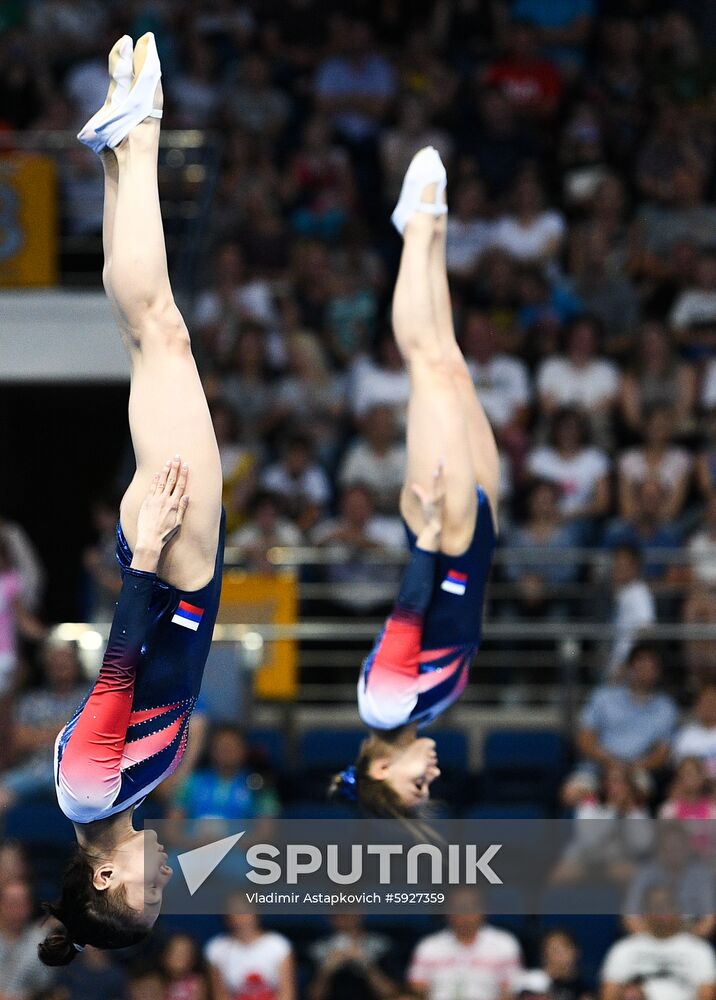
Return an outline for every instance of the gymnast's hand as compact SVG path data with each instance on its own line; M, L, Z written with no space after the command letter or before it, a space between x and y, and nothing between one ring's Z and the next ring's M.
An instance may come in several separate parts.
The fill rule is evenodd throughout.
M137 540L132 567L154 572L157 567L160 555L164 547L180 530L189 501L186 491L188 476L188 465L182 462L179 456L175 456L173 460L167 462L161 471L154 475L150 488L139 510L137 528Z
M427 490L419 484L412 484L412 492L420 503L422 511L424 523L417 540L419 546L429 551L438 549L443 526L445 499L445 487L443 467L442 463L436 470L433 475L430 489Z

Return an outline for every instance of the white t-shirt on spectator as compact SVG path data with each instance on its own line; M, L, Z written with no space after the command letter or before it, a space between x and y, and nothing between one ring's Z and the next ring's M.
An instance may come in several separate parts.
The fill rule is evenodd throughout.
M701 398L701 404L704 409L712 409L716 407L716 359L711 359L707 364L704 376Z
M494 236L494 224L481 219L474 219L470 221L463 221L457 218L449 217L447 228L446 258L448 272L460 275L467 275L472 271L484 253L491 246Z
M548 395L561 406L573 405L583 409L590 410L615 397L618 391L620 377L617 367L611 362L605 359L595 359L583 367L577 367L565 357L556 357L545 360L537 373L537 387L540 395Z
M692 460L689 454L685 449L678 447L671 447L665 452L658 469L652 470L648 467L643 449L630 449L623 454L619 460L619 472L622 477L637 483L642 483L650 477L655 471L660 483L665 489L670 491L674 488L674 484L690 471Z
M531 396L528 371L525 365L517 359L499 353L484 365L472 359L468 360L468 366L481 402L492 425L498 428L503 427L511 421L517 411L529 403Z
M615 639L606 672L611 676L623 666L632 648L640 630L656 622L656 607L653 595L648 585L642 580L637 580L618 588L615 597L615 609L613 620Z
M375 406L386 405L395 409L400 425L404 426L405 414L410 391L409 378L406 368L395 371L379 367L368 358L362 358L357 360L353 366L350 377L351 385L350 393L352 413L359 418Z
M608 952L600 975L603 982L625 984L637 977L643 977L643 986L647 1000L694 1000L700 986L716 982L716 961L711 946L694 935L684 932L665 939L658 939L649 934L636 934L616 943Z
M522 225L516 217L505 216L496 223L493 238L493 246L504 250L517 260L527 262L541 259L552 242L556 240L561 241L565 232L565 221L559 213L552 211L544 211L528 226Z
M486 925L481 927L472 943L464 946L449 929L429 936L419 942L414 952L407 975L408 983L426 985L428 1000L452 1000L456 997L466 1000L497 1000L504 989L510 989L516 976L522 968L520 946L516 938L508 932Z
M236 287L232 293L232 307L240 315L271 326L276 321L276 313L273 303L271 288L268 282L256 279ZM215 290L209 289L199 294L194 311L193 321L197 327L202 328L220 322L225 308L223 302Z
M534 450L529 457L528 462L529 471L533 476L557 483L561 490L560 506L563 513L569 514L589 503L593 496L597 482L607 475L609 470L609 460L602 451L594 447L583 448L572 458L564 458L553 448L545 446Z
M716 290L688 289L680 294L672 309L669 320L671 327L677 330L683 330L694 324L716 322Z
M278 933L268 932L249 944L245 944L228 935L220 935L210 940L206 945L204 954L207 962L218 971L227 989L232 995L238 993L245 985L249 977L260 977L268 990L275 991L280 986L279 976L281 964L292 952L291 943Z
M383 455L378 455L364 439L358 439L349 449L340 468L338 475L339 483L343 486L359 483L369 486L376 496L379 506L383 507L386 501L391 502L402 486L406 464L406 450L404 446L396 443Z
M708 586L716 586L716 539L707 530L695 534L691 539L688 545L691 569L696 579Z
M677 731L673 747L673 757L676 764L687 757L692 757L702 760L710 777L716 779L716 727L708 728L695 721L686 724Z
M291 500L303 499L320 506L326 505L330 497L330 487L325 472L317 465L311 466L298 478L291 477L281 463L276 463L265 470L261 481L263 488Z

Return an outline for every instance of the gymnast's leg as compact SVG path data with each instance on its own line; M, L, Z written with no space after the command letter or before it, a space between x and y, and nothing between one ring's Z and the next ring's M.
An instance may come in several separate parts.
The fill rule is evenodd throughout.
M156 470L172 455L180 454L190 469L188 492L191 500L181 532L168 546L159 571L164 579L183 590L192 591L204 586L213 575L221 508L221 467L210 415L192 353L188 331L173 298L168 272L157 182L157 167L160 121L151 117L136 125L118 147L105 153L105 255L104 282L130 356L131 368L129 419L137 469L121 505L121 523L130 547L134 545L138 510ZM162 107L161 86L157 87L154 107ZM143 40L135 48L135 62Z

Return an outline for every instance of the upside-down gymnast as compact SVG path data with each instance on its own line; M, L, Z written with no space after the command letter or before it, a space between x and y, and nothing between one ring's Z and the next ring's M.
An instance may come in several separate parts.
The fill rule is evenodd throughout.
M157 165L162 99L160 67L153 36L148 33L133 46L128 35L119 40L109 57L110 86L106 103L78 135L102 157L105 177L103 235L104 261L103 281L131 361L129 421L137 469L121 503L116 552L124 579L98 679L55 743L55 784L60 808L73 823L79 847L64 876L60 901L46 908L61 924L39 945L39 957L48 965L68 964L87 943L100 948L122 948L146 936L159 914L163 889L172 874L156 835L133 829L132 815L139 802L180 764L187 742L189 720L198 694L220 599L224 536L221 467L210 416L192 354L187 329L174 301L169 280L157 183Z
M407 428L407 467L400 508L408 532L411 556L393 612L361 669L358 687L358 711L371 733L362 743L356 763L334 778L330 793L353 800L369 815L400 818L420 817L429 798L429 787L439 774L435 741L418 737L417 727L433 720L457 700L467 685L470 663L480 643L483 599L495 544L500 461L494 437L455 337L445 259L447 217L445 169L437 152L429 146L412 158L392 220L405 240L392 305L393 331L410 376Z

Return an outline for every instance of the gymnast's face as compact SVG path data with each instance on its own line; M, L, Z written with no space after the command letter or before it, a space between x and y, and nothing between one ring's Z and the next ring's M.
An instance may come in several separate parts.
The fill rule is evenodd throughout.
M386 780L399 796L404 805L412 808L418 806L429 798L429 787L440 774L435 741L428 738L414 739L408 746L397 748L389 757L376 759L370 769L371 776L379 779Z
M127 903L137 913L143 926L151 927L159 916L164 888L174 872L166 863L167 855L153 830L135 832L133 836L115 848L106 864L97 869L94 880L95 887L101 889L117 889L123 885Z

